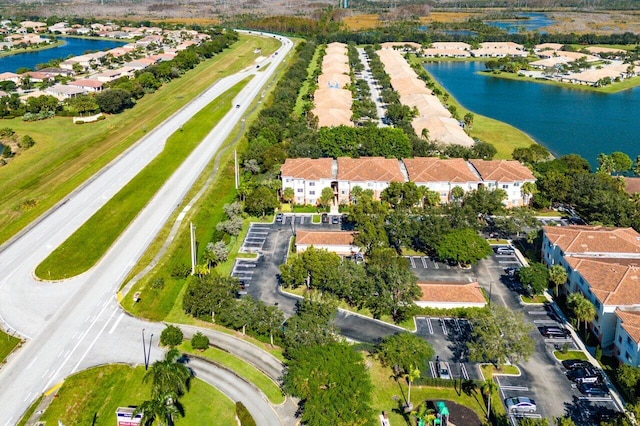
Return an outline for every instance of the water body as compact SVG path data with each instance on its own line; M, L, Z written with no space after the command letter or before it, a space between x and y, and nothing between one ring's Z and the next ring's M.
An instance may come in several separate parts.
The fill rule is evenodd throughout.
M484 21L487 25L494 26L499 28L511 34L522 32L527 32L539 30L544 27L552 25L555 21L551 19L544 13L529 12L531 13L519 13L517 17L529 18L527 19L499 20ZM539 31L542 33L545 31Z
M0 72L16 72L19 68L26 67L35 70L37 64L41 64L46 63L53 59L66 58L70 56L82 55L88 51L108 50L126 44L126 42L121 42L106 40L99 40L76 38L68 38L58 37L58 39L63 40L64 44L58 47L38 51L21 53L4 57L0 57Z
M482 62L435 62L425 64L425 68L454 97L466 108L476 113L508 123L527 133L557 156L575 153L585 158L595 167L598 153L624 152L634 159L640 152L638 124L640 120L640 87L613 94L606 94L583 91L532 82L514 81L480 75L475 72L486 68Z

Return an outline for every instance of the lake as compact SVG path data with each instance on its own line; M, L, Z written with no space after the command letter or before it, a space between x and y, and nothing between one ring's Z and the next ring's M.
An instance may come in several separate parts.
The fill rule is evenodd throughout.
M585 158L595 167L598 153L624 152L634 159L640 154L638 123L640 119L640 87L613 94L596 93L532 82L515 81L479 75L475 72L486 69L483 62L434 62L425 64L425 69L462 105L475 113L493 118L510 124L527 133L557 156L575 153Z
M517 15L518 17L529 18L527 19L497 20L488 20L484 22L488 25L497 27L509 33L528 32L537 30L552 25L555 21L551 19L544 13L534 12L528 13L521 13ZM544 30L539 32L544 33Z
M53 59L64 58L81 55L89 51L97 51L108 50L126 44L126 42L121 42L106 40L99 40L76 38L71 38L57 37L66 43L58 47L31 52L27 52L3 57L0 57L0 72L15 72L20 68L25 67L35 70L37 64L41 64L46 63Z

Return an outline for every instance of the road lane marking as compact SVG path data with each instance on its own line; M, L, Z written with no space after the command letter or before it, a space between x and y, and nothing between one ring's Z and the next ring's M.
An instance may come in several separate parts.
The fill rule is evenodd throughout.
M37 357L35 358L30 362L26 368L26 370L30 369L30 368L37 359Z
M105 322L103 326L100 330L96 335L94 339L80 359L76 365L73 369L71 373L72 374L76 372L79 366L101 336L107 326L115 314L119 309L120 308L115 308L112 313L109 317Z
M58 357L61 357L64 352L64 349L62 349L59 353Z
M528 387L518 386L511 386L507 385L505 386L501 386L501 389L508 390L524 391L528 391L529 389Z
M421 257L421 260L424 268L427 269L428 267L426 262L426 258L425 257Z
M121 312L120 316L118 318L115 322L111 329L110 328L109 334L113 334L113 333L117 327L124 316L124 312Z
M47 369L41 377L44 378L47 374L49 371L49 369Z
M29 392L25 398L24 397L23 401L27 401L30 397L32 393L33 392Z

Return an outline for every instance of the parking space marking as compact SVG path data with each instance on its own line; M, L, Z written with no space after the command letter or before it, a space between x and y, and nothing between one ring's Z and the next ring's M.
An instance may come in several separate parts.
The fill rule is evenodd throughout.
M469 376L468 372L464 363L461 363L460 366L462 376L465 380L469 380Z
M448 333L445 322L447 320L445 319L440 319L440 321L441 327L445 336L449 334Z
M461 328L459 324L459 321L456 317L455 321L455 325L457 330L459 334L462 334L462 332Z
M439 269L439 265L438 262L434 261L433 260L434 265L434 269Z
M504 386L500 386L500 388L505 390L524 391L528 391L529 389L528 387L520 386L511 386L508 385Z
M410 257L407 257L411 264L412 268L416 268L415 262L413 258L414 257L408 256Z
M426 320L428 328L430 334L434 334L433 330L432 321L431 323L431 318L426 318Z
M437 375L434 362L433 361L429 361L429 366L431 374L433 378L437 378Z
M426 258L424 257L419 258L421 259L422 263L424 268L427 269L428 267L427 265Z
M451 269L451 267L448 263L444 263L444 265L446 268L447 269Z
M579 396L578 399L583 400L591 401L596 402L603 402L612 401L612 399L609 395L609 397L595 397L583 396Z

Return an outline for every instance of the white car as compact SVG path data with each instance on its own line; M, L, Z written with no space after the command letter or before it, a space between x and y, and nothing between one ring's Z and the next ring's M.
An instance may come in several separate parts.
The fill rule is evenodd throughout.
M448 380L452 379L448 368L446 364L442 362L438 362L437 365L437 370L439 378Z
M534 413L538 410L535 402L533 399L526 397L514 397L505 399L505 403L508 413Z

